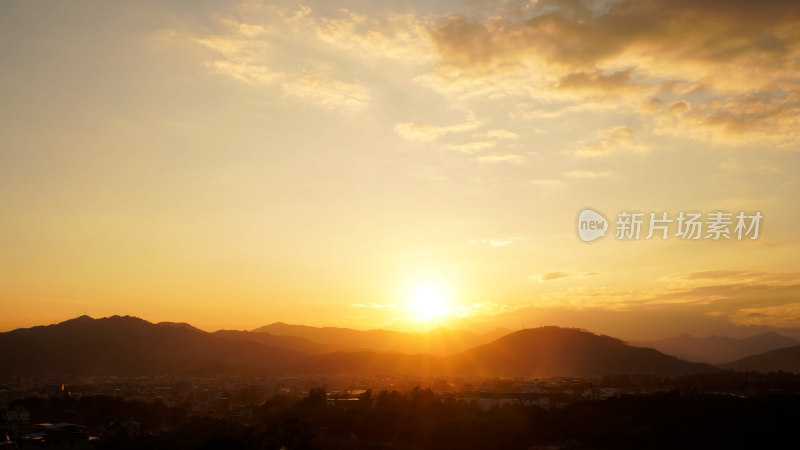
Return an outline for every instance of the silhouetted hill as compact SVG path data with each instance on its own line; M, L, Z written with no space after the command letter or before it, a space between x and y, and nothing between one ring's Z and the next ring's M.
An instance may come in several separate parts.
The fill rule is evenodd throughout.
M160 322L155 325L167 327L179 328L202 332L203 331L187 323L183 322Z
M379 329L363 331L345 328L327 327L314 327L302 325L294 325L278 322L252 330L254 333L265 332L275 336L291 336L300 337L318 343L324 343L327 348L348 352L359 351L394 352L392 353L444 355L460 352L476 346L490 342L511 332L505 329L498 329L482 334L467 331L439 328L423 333L408 333Z
M257 343L219 338L190 326L171 324L156 325L138 318L116 316L99 319L83 316L57 324L16 330L0 334L0 374L96 374L119 375L188 374L204 375L241 372L280 373L286 365L305 355L295 351L265 346Z
M617 339L593 334L585 331L555 327L544 327L514 332L495 341L458 354L445 357L418 355L379 354L371 352L342 352L315 356L305 359L295 368L305 373L398 373L410 375L449 376L479 376L536 377L567 376L583 377L612 374L651 374L667 376L721 371L711 365L687 362L654 350L629 346Z
M744 371L754 371L767 373L780 371L800 373L800 345L773 350L762 354L750 356L721 366L727 368Z
M161 374L189 375L250 374L274 375L343 374L386 374L470 376L520 376L524 377L581 376L612 374L642 374L675 375L719 370L709 365L686 362L651 349L631 347L616 339L579 330L550 327L518 331L491 342L454 355L440 356L365 351L355 352L336 352L311 355L276 345L317 350L316 344L302 339L240 331L205 332L186 324L163 323L157 325L135 317L121 316L98 319L83 316L59 324L22 329L0 334L0 374L156 375ZM380 333L361 332L367 335L386 336ZM448 336L450 330L442 330Z
M581 377L612 374L635 374L676 375L719 371L711 365L687 362L651 349L630 346L618 339L581 330L556 327L542 327L519 331L503 337L492 343L475 348L455 356L451 362L451 370L465 374L539 377L560 376L576 376Z
M293 336L275 336L265 332L257 332L233 330L219 330L212 333L215 336L222 338L241 341L252 341L267 346L289 349L310 354L317 354L335 351L335 348L314 342L304 338Z
M632 345L653 348L660 351L686 360L716 364L724 363L776 349L788 347L800 344L794 339L772 332L767 332L742 339L714 336L702 338L696 338L686 333L667 339L652 341L631 342Z

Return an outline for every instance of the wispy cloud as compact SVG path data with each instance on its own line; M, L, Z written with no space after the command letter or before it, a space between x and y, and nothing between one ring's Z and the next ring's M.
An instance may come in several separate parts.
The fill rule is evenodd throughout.
M312 29L319 39L358 58L387 58L415 64L426 64L434 59L433 45L429 36L429 30L432 20L426 17L409 14L382 14L371 16L360 14L347 10L342 10L340 17L332 18L307 16L303 25Z
M492 140L482 140L478 141L474 141L460 144L450 144L445 146L446 149L451 150L467 153L471 153L482 150L493 148L497 146L497 142Z
M596 132L596 137L575 150L575 154L579 156L590 157L596 157L608 155L613 152L624 151L629 151L640 152L646 150L644 146L633 143L634 131L626 126L619 126L610 129L602 130Z
M369 89L360 85L332 79L318 74L310 74L283 83L283 89L286 95L302 99L327 109L340 111L348 113L356 113L369 105L371 97Z
M270 84L281 78L283 74L279 72L275 72L265 65L244 63L227 60L217 60L210 63L216 73L224 74L240 81L253 85L259 85Z
M551 272L545 273L540 276L540 280L543 281L550 281L554 280L568 277L570 274L565 272L559 272Z
M518 134L507 130L501 129L494 129L481 133L475 135L476 138L493 139L514 139L519 138Z
M435 125L417 122L405 122L397 123L394 127L394 131L402 137L408 140L413 141L422 142L431 141L445 135L453 133L459 133L476 129L484 124L475 118L473 114L469 114L468 118L464 122L448 125Z

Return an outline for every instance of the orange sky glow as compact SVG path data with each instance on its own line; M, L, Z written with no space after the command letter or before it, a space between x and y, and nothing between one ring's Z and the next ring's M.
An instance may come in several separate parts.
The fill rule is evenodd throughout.
M542 325L574 326L629 339L661 338L682 332L744 336L769 328L800 336L800 185L800 3L792 1L750 2L712 0L599 1L269 2L247 0L226 2L3 2L0 6L0 200L0 331L61 321L79 315L135 315L151 321L184 321L204 329L251 329L276 321L312 325L421 331L441 326L479 331ZM758 239L682 239L671 221L667 239L647 238L647 221L640 239L617 239L614 228L619 211L678 215L682 212L763 214ZM606 236L588 243L578 238L576 218L585 207L602 213L611 224Z

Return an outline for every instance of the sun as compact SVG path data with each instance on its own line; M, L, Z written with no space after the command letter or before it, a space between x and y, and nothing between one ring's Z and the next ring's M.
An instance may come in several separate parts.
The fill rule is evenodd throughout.
M447 291L439 285L434 283L422 283L413 287L409 292L407 303L407 307L413 315L415 320L420 320L429 321L442 318L448 315L449 300L449 296Z

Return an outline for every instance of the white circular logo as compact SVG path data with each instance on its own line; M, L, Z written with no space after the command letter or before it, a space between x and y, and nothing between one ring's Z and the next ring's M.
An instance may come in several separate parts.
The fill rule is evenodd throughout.
M577 228L580 239L585 242L591 242L605 235L609 225L605 217L600 213L588 208L582 210L578 216Z

